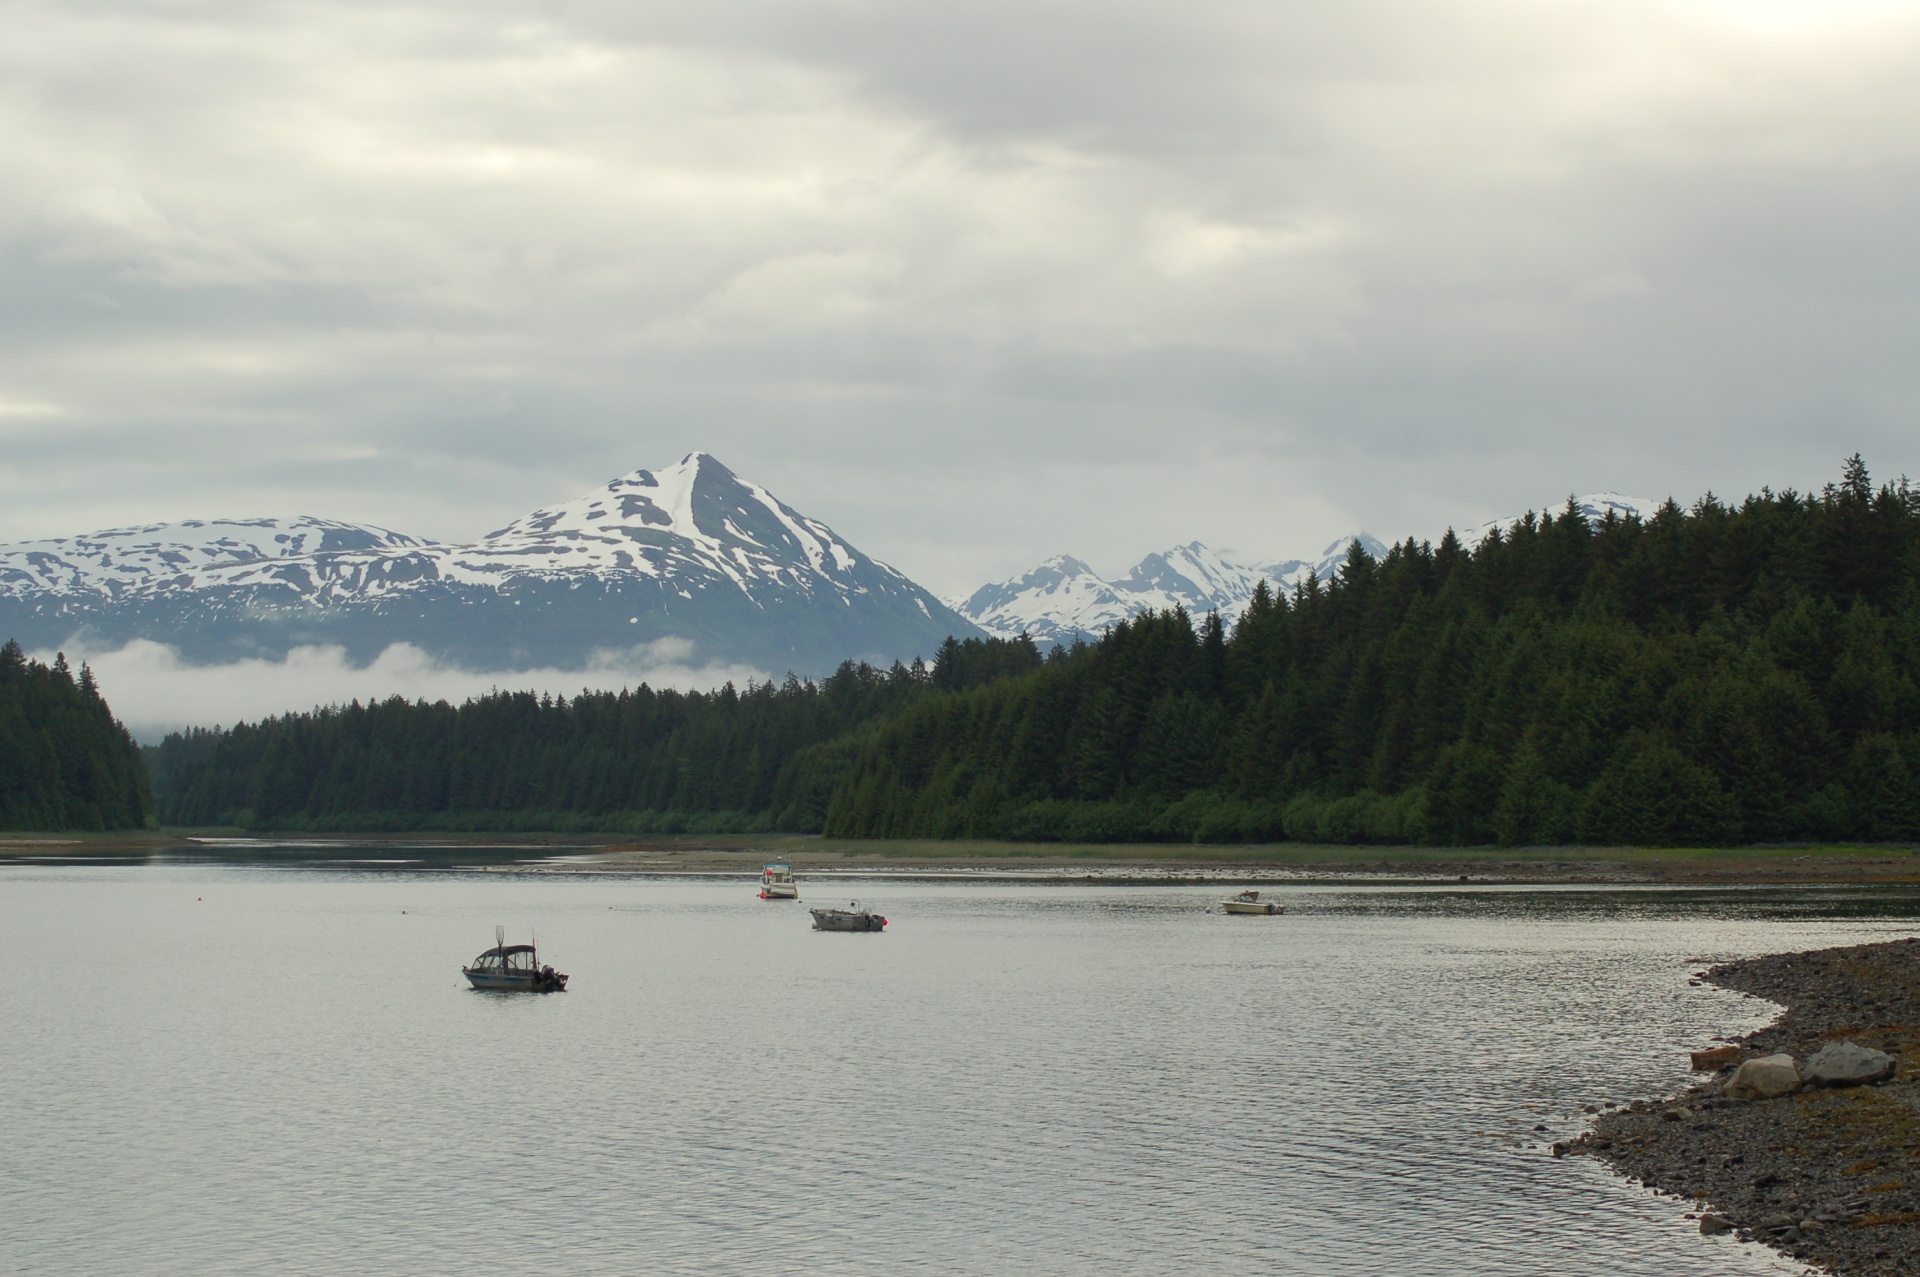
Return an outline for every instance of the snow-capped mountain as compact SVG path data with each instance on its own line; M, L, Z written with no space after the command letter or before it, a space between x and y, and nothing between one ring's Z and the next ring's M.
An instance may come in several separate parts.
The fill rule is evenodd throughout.
M303 517L294 519L199 520L107 530L89 534L0 546L0 597L18 597L36 593L117 595L166 581L187 580L209 569L331 553L419 547L430 543L377 527Z
M1076 635L1094 637L1111 624L1143 612L1182 606L1195 615L1216 609L1225 621L1236 619L1250 601L1257 581L1264 579L1276 590L1291 591L1311 576L1323 582L1333 578L1355 540L1375 559L1387 553L1385 544L1363 533L1333 541L1316 559L1243 563L1223 556L1197 541L1146 557L1119 581L1103 580L1080 560L1061 554L1021 576L984 586L966 599L950 601L954 610L993 634L1010 637L1025 631L1038 642L1071 642ZM1591 522L1599 522L1609 513L1648 519L1662 503L1605 491L1573 499L1575 507ZM1458 535L1468 548L1479 544L1493 528L1510 529L1523 515L1489 521Z
M1070 641L1074 633L1098 634L1102 628L1141 610L1126 588L1099 578L1084 562L1067 555L1056 555L1021 576L983 586L965 600L949 600L950 607L992 634L1009 637L1026 632L1039 642Z
M1650 518L1663 502L1611 492L1603 492L1573 498L1574 507L1592 524L1600 523L1609 512L1620 518L1635 516L1644 521ZM1469 548L1477 546L1495 527L1507 532L1525 516L1512 516L1490 521L1458 535L1463 545ZM1563 505L1547 511L1558 517L1565 509Z
M1079 559L1059 555L1021 576L983 587L966 599L951 604L958 613L995 635L1010 636L1025 632L1039 642L1070 642L1077 636L1095 637L1112 624L1145 611L1183 607L1192 615L1218 610L1227 621L1238 617L1251 599L1257 582L1266 580L1271 588L1291 590L1311 575L1325 581L1336 572L1356 539L1373 556L1385 554L1385 546L1365 533L1335 541L1317 559L1245 564L1234 562L1197 541L1145 557L1118 581L1103 580Z
M692 642L695 660L807 673L829 669L847 657L886 660L932 654L944 637L979 632L923 589L703 453L658 471L637 470L573 501L533 512L469 545L443 545L376 528L312 519L191 522L0 546L0 629L33 648L69 643L100 649L141 637L171 644L198 662L281 653L299 645L341 644L355 660L370 659L392 643L407 642L466 669L575 668L602 653L669 638Z
M168 643L196 662L282 654L296 646L338 643L360 662L401 641L466 669L575 668L599 654L672 638L690 642L693 660L818 673L849 657L884 660L931 654L946 635L1028 633L1041 642L1070 641L1151 608L1239 616L1260 579L1288 592L1308 578L1331 579L1355 540L1376 557L1386 548L1367 534L1337 539L1316 558L1261 562L1219 554L1197 541L1149 555L1118 580L1104 580L1081 560L1062 555L949 606L704 453L657 471L637 470L575 500L533 512L468 545L444 545L377 527L312 518L188 521L0 546L0 633L39 649L67 644L101 651L140 637ZM1651 515L1660 503L1610 492L1575 499L1583 515ZM1471 528L1460 539L1471 547L1510 517Z

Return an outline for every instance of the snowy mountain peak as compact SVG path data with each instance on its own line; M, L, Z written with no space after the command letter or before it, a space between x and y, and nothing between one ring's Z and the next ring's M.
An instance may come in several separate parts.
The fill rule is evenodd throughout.
M1337 576L1355 541L1372 559L1384 558L1390 547L1366 532L1335 538L1315 559L1244 563L1195 541L1146 556L1118 581L1104 581L1078 560L1059 555L1022 576L986 586L953 606L960 614L993 633L1009 636L1025 631L1038 640L1065 642L1077 635L1095 635L1111 624L1146 611L1183 607L1194 616L1212 610L1231 620L1243 613L1260 579L1277 592L1290 592L1312 579L1325 583ZM1608 515L1650 517L1660 503L1611 491L1574 498L1574 507L1592 522L1602 521ZM1495 528L1508 529L1520 521L1515 517L1488 522L1461 535L1460 540L1470 549Z
M893 659L931 654L946 636L975 630L901 573L860 553L824 524L801 514L703 452L658 470L637 469L574 499L534 511L467 545L441 545L375 528L311 519L172 524L0 547L0 623L56 643L78 633L178 642L195 653L244 654L336 639L368 657L389 641L414 643L458 661L577 661L665 638L699 642L701 652L767 669L828 670L845 658Z
M1611 512L1617 519L1632 516L1645 520L1651 518L1663 503L1646 498L1630 496L1610 491L1590 494L1571 499L1575 509L1592 524L1599 524ZM1524 515L1493 520L1458 534L1463 545L1470 549L1479 544L1496 527L1504 533L1519 523ZM1566 508L1562 505L1545 508L1544 512L1559 516Z
M1262 578L1275 590L1290 590L1311 575L1327 580L1345 560L1349 544L1357 538L1371 555L1385 554L1385 547L1375 538L1364 534L1339 539L1317 562L1296 560L1264 565L1238 563L1197 540L1146 556L1118 581L1103 580L1077 558L1057 555L1024 575L983 587L965 600L951 604L958 612L990 632L1009 637L1024 631L1040 641L1070 642L1077 636L1096 636L1107 627L1146 611L1182 608L1195 617L1214 610L1230 621L1240 616Z
M705 454L691 453L675 465L656 472L640 468L613 480L596 491L557 506L539 509L485 536L485 541L583 533L592 535L623 526L656 529L697 543L713 540L700 530L693 513L693 495ZM717 469L732 478L723 466Z
M1383 542L1367 533L1361 533L1341 537L1330 543L1322 550L1321 560L1336 558L1344 561L1353 543L1358 542L1363 550L1370 556L1377 559L1384 556L1388 548Z
M1019 577L982 587L966 600L949 604L954 610L992 632L1010 637L1026 631L1038 640L1062 640L1076 632L1093 633L1131 613L1123 589L1101 579L1084 562L1067 555L1056 555Z
M523 571L592 569L658 575L675 560L691 559L746 589L756 583L793 577L806 589L813 577L839 581L843 586L864 566L904 582L899 573L862 556L824 524L799 514L759 485L742 479L709 454L694 451L675 464L656 471L638 469L572 501L534 511L461 550L452 565L452 576L479 581L511 564Z

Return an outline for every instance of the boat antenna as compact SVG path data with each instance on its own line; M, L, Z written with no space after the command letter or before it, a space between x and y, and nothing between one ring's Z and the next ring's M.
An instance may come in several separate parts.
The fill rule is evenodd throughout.
M504 950L504 925L496 924L496 947ZM504 955L502 957L504 963Z

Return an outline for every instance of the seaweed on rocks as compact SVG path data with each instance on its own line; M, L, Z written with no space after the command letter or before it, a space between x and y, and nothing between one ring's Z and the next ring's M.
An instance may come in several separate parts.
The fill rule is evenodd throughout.
M1716 966L1699 978L1787 1006L1785 1012L1768 1026L1737 1040L1743 1060L1786 1052L1802 1062L1829 1042L1846 1041L1893 1054L1900 1063L1892 1079L1874 1086L1805 1090L1772 1099L1742 1101L1723 1093L1734 1065L1666 1100L1640 1101L1598 1118L1589 1132L1554 1152L1590 1154L1650 1188L1694 1201L1700 1209L1702 1233L1732 1232L1841 1277L1920 1273L1920 1017L1920 938L1751 959Z

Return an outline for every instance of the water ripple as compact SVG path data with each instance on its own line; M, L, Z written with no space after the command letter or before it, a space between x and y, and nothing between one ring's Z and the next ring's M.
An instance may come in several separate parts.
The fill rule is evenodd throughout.
M1764 1018L1766 1007L1687 983L1687 960L1906 933L1907 896L1287 889L1292 912L1275 920L1206 914L1207 889L861 884L895 924L885 936L816 935L792 907L760 904L744 884L293 871L194 865L0 870L0 923L15 955L0 1043L0 1268L29 1273L845 1273L1649 1275L1791 1273L1760 1250L1694 1233L1679 1207L1542 1146L1579 1125L1581 1105L1664 1090L1681 1079L1682 1049ZM488 942L495 921L537 932L574 984L563 998L496 997L464 991L456 967Z

